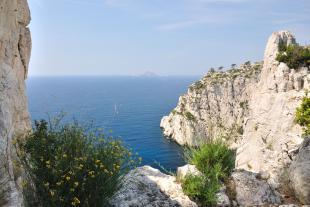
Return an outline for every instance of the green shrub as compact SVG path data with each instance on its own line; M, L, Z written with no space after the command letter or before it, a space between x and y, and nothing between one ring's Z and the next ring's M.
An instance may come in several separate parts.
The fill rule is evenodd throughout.
M304 134L306 135L310 135L310 96L309 98L307 93L305 97L303 97L301 105L296 110L295 119L296 123L297 123L303 127L304 127Z
M292 44L287 46L282 44L280 44L279 48L279 52L276 58L277 61L286 63L289 67L290 68L292 68L297 69L297 68L305 66L308 67L310 66L310 48L297 45L298 44Z
M183 189L184 193L193 199L199 202L200 205L205 206L213 206L217 203L217 199L216 194L219 190L220 186L218 182L213 182L216 180L212 179L208 179L204 176L199 176L190 175L186 176L182 184Z
M235 162L235 152L232 150L228 148L228 146L221 141L215 141L203 145L198 148L199 149L194 149L191 154L191 163L195 165L199 171L203 173L204 174L209 174L214 172L213 168L220 168L220 173L219 179L223 179L227 177L231 172L234 168Z
M184 113L184 114L187 119L191 121L195 121L196 120L195 117L191 112L187 111Z
M86 129L80 126L76 123L62 126L52 126L43 120L36 123L33 131L24 139L17 139L16 148L22 165L25 170L25 180L23 184L24 188L23 190L26 206L46 206L51 207L66 206L83 206L87 207L96 206L105 206L113 194L117 191L120 186L122 176L129 170L135 167L138 163L137 157L132 155L132 152L125 147L121 141L105 136L101 131Z
M212 141L203 145L198 148L190 149L187 151L186 156L190 163L195 165L202 174L202 176L186 176L182 184L185 193L192 198L198 201L201 205L206 206L212 206L216 204L216 194L219 190L221 181L225 181L225 180L230 174L234 168L235 164L235 151L228 148L228 146L221 141Z
M200 81L198 81L194 83L194 89L197 89L198 90L204 87L204 84Z

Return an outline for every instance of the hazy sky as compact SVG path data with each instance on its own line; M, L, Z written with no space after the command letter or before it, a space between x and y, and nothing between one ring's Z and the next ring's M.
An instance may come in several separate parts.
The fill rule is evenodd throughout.
M32 21L30 27L32 32L33 46L29 75L135 75L150 71L163 75L200 75L206 73L210 67L228 66L234 63L239 64L248 60L254 61L261 60L267 39L272 32L286 28L294 33L301 44L310 43L310 0L28 0L32 14Z

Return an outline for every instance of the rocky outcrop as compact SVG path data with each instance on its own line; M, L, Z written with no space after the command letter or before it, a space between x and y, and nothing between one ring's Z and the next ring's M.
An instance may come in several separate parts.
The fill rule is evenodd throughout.
M244 118L248 113L248 101L253 86L257 83L261 68L261 63L257 63L253 65L246 64L237 69L224 72L216 72L210 73L200 80L190 86L187 93L179 98L179 102L177 106L169 115L162 118L160 125L163 129L164 134L182 145L198 145L206 139L220 135L224 136L228 139L234 142L241 136Z
M310 136L303 141L303 142L300 148L299 147L299 152L295 159L293 161L289 168L288 173L291 187L294 191L297 198L302 204L306 204L310 205Z
M186 94L180 97L177 107L167 116L162 119L160 124L165 135L175 140L182 145L196 145L205 140L220 136L224 137L232 146L237 149L236 167L256 172L265 171L270 173L269 182L275 187L279 186L279 176L292 160L292 153L302 141L300 127L294 123L294 116L296 108L300 103L305 91L310 88L310 77L309 68L288 68L286 64L276 61L276 55L278 54L280 45L296 44L296 41L292 34L286 31L280 31L272 34L268 41L265 52L263 64L258 63L254 65L246 64L237 69L224 72L212 72L191 86Z
M122 187L113 198L110 202L112 206L119 207L129 207L133 206L138 207L176 207L180 206L185 207L197 207L197 205L192 201L183 193L182 189L181 184L177 183L175 177L161 173L160 171L149 166L144 166L133 170L125 176Z
M185 177L189 175L200 176L202 175L202 173L198 171L198 169L194 166L196 165L192 165L188 164L181 167L178 167L177 170L177 178L180 180L184 179Z
M20 206L22 202L18 189L17 181L19 176L18 171L13 165L14 155L14 151L12 145L12 138L30 129L30 121L28 112L27 101L25 94L25 85L24 81L27 76L31 45L30 32L27 26L30 21L30 14L26 0L1 0L0 3L0 165L0 184L0 206Z
M250 172L243 170L238 170L232 173L229 183L229 187L230 195L234 195L231 199L240 206L254 206L273 205L280 204L281 200L280 195L268 184L266 180L264 180L260 174Z

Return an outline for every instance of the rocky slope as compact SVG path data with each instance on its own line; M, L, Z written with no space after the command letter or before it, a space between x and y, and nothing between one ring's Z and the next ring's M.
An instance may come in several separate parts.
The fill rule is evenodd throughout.
M133 206L138 207L153 207L169 207L171 206L176 207L180 206L185 207L197 207L197 205L192 201L183 193L182 189L181 184L177 182L175 177L161 173L160 171L149 166L144 166L133 170L125 176L123 186L113 198L111 202L110 202L112 206L119 207L129 207Z
M310 77L309 68L288 68L287 64L276 62L276 56L279 51L279 45L295 44L296 40L292 34L286 31L280 31L272 34L268 41L265 52L263 64L245 65L238 69L225 72L216 72L210 73L201 80L192 85L186 94L180 97L177 107L167 116L163 117L160 124L165 135L175 140L182 145L195 145L203 141L222 135L237 151L236 167L255 172L264 171L270 173L269 183L275 187L279 187L281 175L291 162L295 152L302 140L300 127L294 123L294 117L295 111L305 93L305 90L310 89Z
M0 182L1 186L0 193L0 206L21 206L21 201L18 189L17 181L19 176L18 169L15 169L12 161L14 160L14 153L12 145L12 139L13 137L30 129L30 121L28 112L27 101L25 94L25 85L24 81L27 76L28 66L30 56L31 44L30 32L27 26L30 21L30 14L26 0L1 0L0 3L0 172Z

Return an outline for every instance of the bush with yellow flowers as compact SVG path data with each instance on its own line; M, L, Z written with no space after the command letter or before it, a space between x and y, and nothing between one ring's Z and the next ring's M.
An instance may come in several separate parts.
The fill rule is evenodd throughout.
M25 176L23 184L23 192L26 206L43 206L54 207L79 206L92 207L106 206L109 200L120 187L122 178L124 174L138 165L141 159L136 156L119 140L110 137L106 137L101 131L85 129L76 123L59 126L53 126L45 121L35 121L35 126L32 132L26 137L21 139L17 139L15 144L20 161L20 163L25 171Z

